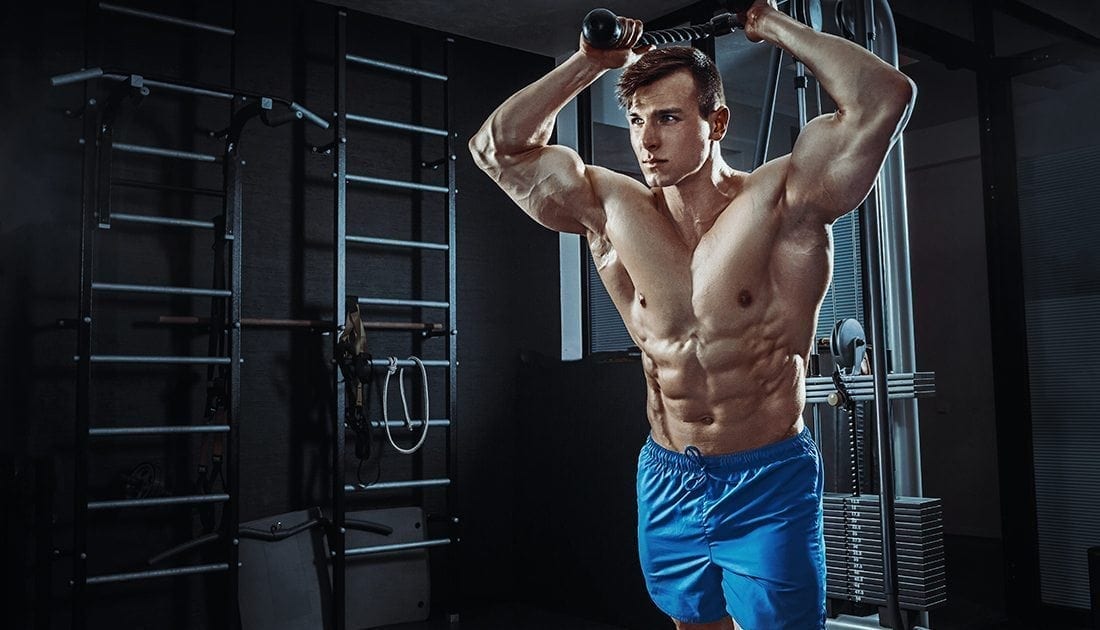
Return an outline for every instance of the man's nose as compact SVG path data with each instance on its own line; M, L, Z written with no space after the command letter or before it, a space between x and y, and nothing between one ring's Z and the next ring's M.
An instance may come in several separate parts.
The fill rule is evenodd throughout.
M659 144L659 135L655 127L651 125L646 125L643 129L641 135L642 146L647 149L656 148Z

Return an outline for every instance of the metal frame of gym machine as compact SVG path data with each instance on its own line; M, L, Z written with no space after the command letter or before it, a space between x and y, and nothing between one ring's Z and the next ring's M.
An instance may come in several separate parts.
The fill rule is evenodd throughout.
M422 323L363 322L365 330L418 333L424 338L440 336L446 338L446 360L423 360L426 368L447 368L446 394L447 418L428 420L428 429L445 428L446 478L383 482L367 485L345 483L344 470L346 428L344 418L347 403L342 372L334 369L335 404L332 455L332 532L329 537L333 579L331 592L334 629L341 630L345 627L346 595L346 557L382 554L398 550L448 547L445 590L441 602L450 621L458 621L460 609L457 551L459 520L457 513L457 429L455 421L457 407L456 210L455 170L457 133L451 130L452 106L450 91L454 38L445 37L443 74L352 54L347 51L347 9L335 9L335 134L330 148L333 156L334 204L334 323L337 331L343 331L347 306L347 271L346 249L349 243L376 247L447 252L446 302L372 297L356 297L360 306L442 309L446 311L446 324ZM445 537L431 538L412 543L346 549L346 494L406 489L419 493L428 488L444 488L446 493ZM446 195L446 244L397 240L347 234L347 187L349 183L414 193ZM445 186L379 178L347 172L348 121L362 125L423 136L441 137L445 142ZM349 113L347 109L348 67L352 66L409 77L413 81L434 81L443 83L443 129ZM371 359L373 368L385 369L390 363L385 359ZM412 360L398 360L397 367L416 367ZM402 422L390 421L390 427L404 426ZM382 422L370 420L373 426L380 427ZM334 345L339 343L339 334L333 336Z
M903 138L899 138L886 158L871 194L859 209L860 233L872 361L871 382L874 408L881 537L886 604L877 615L862 618L844 615L827 621L827 627L834 630L888 627L898 630L928 626L928 612L921 612L918 627L902 615L898 600L897 550L895 536L895 499L896 495L922 496L918 413L914 398L933 394L933 386L919 382L930 374L915 374L915 347L911 288ZM840 22L850 18L851 24L830 24L835 31L867 49L894 67L898 67L898 50L892 10L886 0L860 0L856 2L822 2L822 13ZM832 390L828 377L807 378L807 402L819 404L825 400L821 392L814 392L814 387ZM805 125L805 92L798 90L800 125Z
M235 90L235 42L236 2L231 7L234 26L229 28L109 3L90 0L87 7L85 69L51 78L52 86L84 82L82 147L81 262L77 351L77 388L74 441L73 533L71 595L72 627L78 630L87 626L87 587L91 585L220 572L227 574L226 628L238 627L238 460L240 401L242 238L242 166L239 145L245 123L257 116L269 127L304 119L326 129L329 123L292 101ZM87 480L90 438L102 437L178 436L197 434L225 434L225 493L116 500L89 501ZM88 576L88 511L224 503L217 539L224 548L224 562ZM133 364L227 366L227 411L225 424L165 426L92 427L93 364ZM214 231L220 261L229 246L228 288L204 288L95 282L94 277L97 231L110 228L111 221ZM210 321L210 356L95 355L93 294L99 292L200 296L228 302L211 310L227 321ZM129 72L91 67L92 51L100 52L100 11L221 35L230 37L230 84L228 88L172 79L155 79ZM113 142L117 107L127 98L142 98L151 93L150 89L229 101L230 122L225 129L224 155L219 156L179 150ZM222 190L173 186L152 182L112 179L110 166L112 151L223 165ZM115 186L143 188L168 192L221 197L223 202L221 217L207 221L110 212L110 189ZM100 103L91 86L96 79L114 83L105 103ZM210 541L205 537L177 546L176 553ZM229 356L219 356L221 346ZM275 105L286 111L274 113Z
M843 615L827 621L827 629L842 630L888 627L898 630L916 630L929 624L928 612L920 612L918 625L911 625L908 617L902 614L898 599L897 550L895 536L895 496L922 496L919 439L919 423L915 398L933 395L932 373L915 373L915 348L911 290L903 138L899 138L887 156L871 193L859 209L860 236L873 374L849 378L849 393L855 401L872 401L874 405L879 514L885 603L877 615L862 617ZM807 23L814 10L824 16L822 30L851 40L898 68L898 51L893 16L887 0L860 0L846 4L839 0L816 2L792 0L789 11ZM762 164L766 156L783 53L776 47L772 51L762 122L758 136L756 165ZM818 405L828 402L836 387L831 378L813 374L806 379L806 402L814 406L815 437L820 436ZM795 80L800 130L807 124L806 79L805 66L795 59Z

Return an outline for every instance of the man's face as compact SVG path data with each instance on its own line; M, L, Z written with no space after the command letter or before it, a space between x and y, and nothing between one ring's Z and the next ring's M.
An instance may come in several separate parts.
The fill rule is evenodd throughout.
M627 114L630 132L631 143L647 183L652 187L674 186L686 177L699 171L710 155L712 140L719 139L724 135L726 114L718 115L724 106L707 118L702 117L699 112L697 89L689 71L682 70L639 88L633 95Z

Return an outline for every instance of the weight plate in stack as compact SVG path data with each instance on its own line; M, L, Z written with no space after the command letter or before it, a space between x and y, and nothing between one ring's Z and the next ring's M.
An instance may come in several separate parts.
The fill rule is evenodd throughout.
M828 492L824 498L824 534L826 550L826 588L828 596L853 601L881 605L885 604L883 566L882 534L878 495L854 496ZM895 571L898 579L898 600L903 608L922 611L946 604L946 581L941 500L937 498L896 497L894 514L896 553Z

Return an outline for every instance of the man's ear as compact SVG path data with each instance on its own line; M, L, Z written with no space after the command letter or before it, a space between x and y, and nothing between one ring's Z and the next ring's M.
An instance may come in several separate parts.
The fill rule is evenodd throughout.
M722 140L728 129L730 117L730 111L728 107L724 105L720 105L709 115L708 119L711 129L710 140Z

